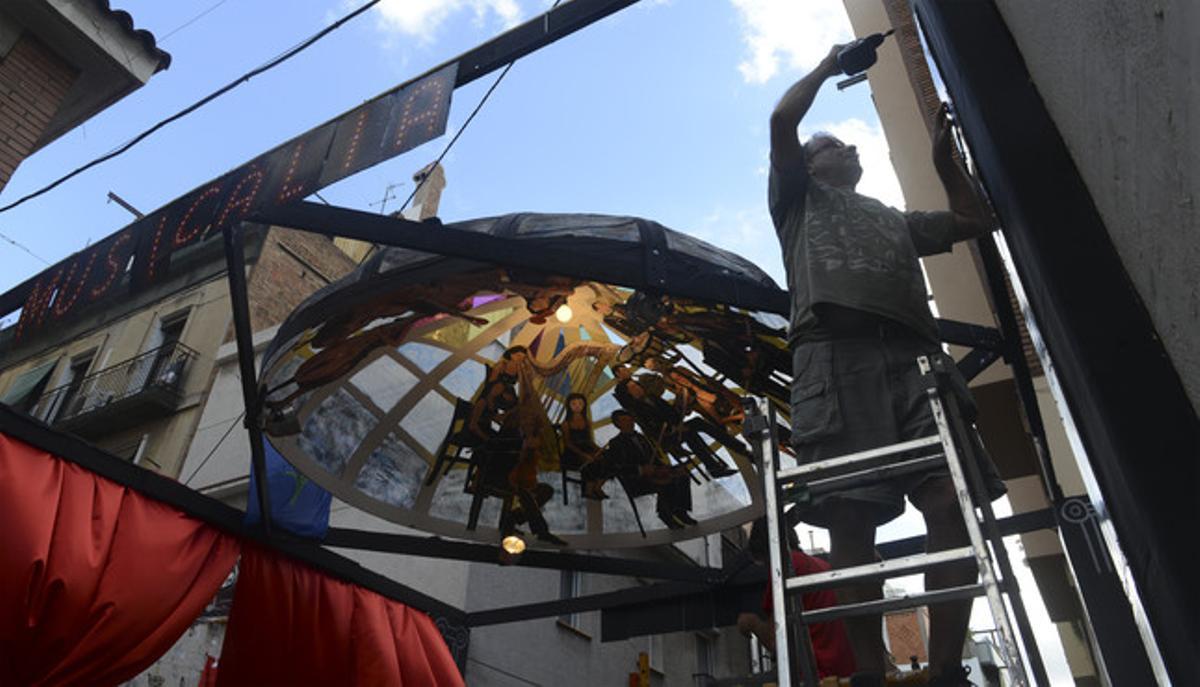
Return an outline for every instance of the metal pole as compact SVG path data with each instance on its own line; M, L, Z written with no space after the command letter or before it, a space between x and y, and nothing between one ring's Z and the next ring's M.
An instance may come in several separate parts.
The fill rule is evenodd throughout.
M805 685L817 685L816 657L809 635L801 598L799 594L788 594L786 590L786 581L793 578L796 572L793 567L790 552L790 538L784 535L780 543L780 550L783 561L784 584L783 591L787 614L781 624L786 625L792 643L788 646L799 662ZM773 473L776 473L780 466L779 436L775 433L778 426L776 409L769 401L765 401L767 412L767 438ZM777 515L781 526L776 533L782 533L784 527L789 528L793 527L792 521L787 517L782 503L777 503ZM777 488L779 479L775 479ZM774 493L778 495L778 489Z
M1015 313L1008 307L1010 294L1004 279L1004 266L993 238L984 238L977 242L985 279L995 307L999 328L1006 343L1006 361L1011 367L1020 404L1034 445L1035 453L1051 503L1060 504L1064 499L1064 494L1053 465L1032 379L1031 371L1020 344L1019 328Z
M246 410L244 422L248 432L252 459L252 469L256 484L262 524L266 536L271 536L271 514L262 432L259 423L261 404L258 395L252 332L250 324L245 269L245 259L241 225L224 228L223 234L226 255L228 279L244 404Z
M964 519L971 545L974 551L992 615L1002 638L1002 648L1009 666L1013 669L1012 677L1018 687L1027 686L1027 674L1008 619L1008 613L1001 595L988 548L983 538L975 513L975 506L968 491L961 460L950 432L946 416L939 395L938 386L934 384L926 388L933 417L946 454L946 463L954 484L956 494ZM917 360L921 375L931 375L932 369L929 357L921 356Z
M1002 584L1005 589L1016 620L1036 683L1042 687L1048 687L1049 681L1020 592L1020 588L996 521L983 479L978 466L970 436L956 399L951 394L946 403L947 413L953 434L959 437L965 458L964 466L969 488L973 490L983 517L983 529L992 546L1002 577ZM934 368L941 368L944 360L940 359L933 362ZM946 372L943 368L937 372Z

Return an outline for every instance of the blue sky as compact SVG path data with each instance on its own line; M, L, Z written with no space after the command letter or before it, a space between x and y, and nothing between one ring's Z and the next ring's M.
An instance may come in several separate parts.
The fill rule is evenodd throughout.
M782 281L782 269L765 205L768 114L780 94L851 30L839 0L646 0L519 61L445 160L448 183L439 212L445 222L517 211L596 212L645 216L741 253ZM387 0L295 57L162 131L125 154L0 217L0 230L52 263L130 222L130 214L105 198L110 189L146 213L264 151L456 55L549 7L550 0ZM152 31L173 57L172 66L140 89L25 161L0 196L3 205L116 147L149 126L280 53L361 4L361 0L307 0L284 3L249 0L115 0L113 6L131 12L138 27ZM901 204L866 84L839 93L829 83L806 120L806 128L845 134L860 145L868 172L860 190ZM321 191L332 203L376 212L388 184L401 183L387 209L395 210L412 189L411 173L436 157L450 137L445 136ZM0 289L7 289L46 266L9 244L0 244ZM456 130L491 82L493 75L454 92L448 131Z

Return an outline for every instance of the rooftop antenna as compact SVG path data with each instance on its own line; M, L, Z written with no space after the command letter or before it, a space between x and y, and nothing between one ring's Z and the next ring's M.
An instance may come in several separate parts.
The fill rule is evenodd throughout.
M383 198L378 202L369 204L373 207L379 206L380 210L379 209L380 214L385 214L386 206L389 200L398 197L391 192L404 184L401 182L388 184L384 191Z
M144 214L137 209L131 204L110 190L107 194L108 202L114 202L132 214L138 219L144 218Z

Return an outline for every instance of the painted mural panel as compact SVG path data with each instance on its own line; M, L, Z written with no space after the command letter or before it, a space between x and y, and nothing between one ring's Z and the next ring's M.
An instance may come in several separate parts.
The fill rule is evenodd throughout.
M661 543L710 533L749 520L761 512L760 487L749 447L741 435L744 395L769 396L786 422L789 358L785 339L786 321L777 316L549 274L448 261L441 269L425 260L405 278L405 262L388 263L385 256L378 261L390 273L380 286L306 304L308 326L273 344L263 375L267 435L285 457L343 500L388 519L439 534L491 542L515 532L540 545L603 548Z

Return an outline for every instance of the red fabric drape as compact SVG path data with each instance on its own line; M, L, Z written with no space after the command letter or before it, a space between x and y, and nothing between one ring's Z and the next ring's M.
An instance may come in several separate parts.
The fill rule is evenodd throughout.
M0 685L114 685L136 676L170 648L211 600L235 562L240 542L204 523L34 447L0 433L0 623Z
M363 588L349 584L249 544L243 550L236 590L217 675L219 687L290 685L383 685L399 687L463 685L463 681L440 633L428 615Z
M199 680L198 687L216 687L217 683L218 665L218 660L211 655L206 654L205 664Z

